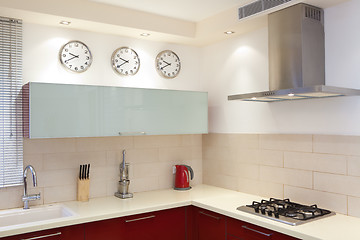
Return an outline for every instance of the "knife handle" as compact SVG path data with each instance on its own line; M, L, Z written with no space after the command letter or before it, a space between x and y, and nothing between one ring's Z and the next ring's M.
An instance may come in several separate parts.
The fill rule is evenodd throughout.
M79 175L79 179L82 179L82 165L80 165Z

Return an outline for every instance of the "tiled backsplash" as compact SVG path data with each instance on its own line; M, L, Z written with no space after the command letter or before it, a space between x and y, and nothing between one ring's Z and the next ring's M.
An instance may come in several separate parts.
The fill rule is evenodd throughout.
M172 166L176 164L187 164L193 167L195 176L191 184L194 185L202 183L202 135L169 135L165 136L153 136L81 138L46 139L24 139L24 166L30 164L35 167L38 179L38 187L31 189L32 181L29 174L28 179L29 193L41 192L41 200L30 203L31 205L76 200L77 180L80 164L91 163L90 177L90 197L112 196L117 190L117 184L120 178L119 167L122 157L122 150L126 148L126 161L130 163L130 192L137 192L164 189L173 187L173 181ZM22 206L21 196L23 195L23 186L0 189L0 197L5 201L0 201L0 209L18 207Z
M330 209L340 213L360 217L360 137L354 136L301 135L253 134L209 134L203 136L203 183L267 197L289 198L294 201L310 204L316 203L321 207Z

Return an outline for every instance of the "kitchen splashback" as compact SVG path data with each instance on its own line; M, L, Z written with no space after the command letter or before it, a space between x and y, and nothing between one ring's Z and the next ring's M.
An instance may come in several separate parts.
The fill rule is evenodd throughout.
M203 136L203 183L252 194L259 195L264 197L289 198L293 201L305 204L316 204L320 207L348 215L360 217L360 169L360 136L297 135L257 134L209 134Z
M193 167L195 175L192 185L202 183L202 135L168 135L164 136L143 136L83 138L35 139L24 139L24 165L32 164L35 168L38 178L38 188L29 188L29 193L41 192L41 200L30 203L33 205L76 200L78 170L80 164L91 163L90 198L98 197L113 196L117 189L117 184L120 178L119 166L122 159L122 150L126 149L127 160L130 164L130 192L138 192L172 188L173 184L172 166L176 164L187 164ZM7 201L0 201L0 209L13 208L22 206L21 196L23 195L23 186L0 189L0 198Z

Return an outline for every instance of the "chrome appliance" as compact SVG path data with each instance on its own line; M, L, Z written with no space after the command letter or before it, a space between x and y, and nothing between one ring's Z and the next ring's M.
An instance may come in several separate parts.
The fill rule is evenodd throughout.
M130 198L134 197L132 193L129 193L129 186L130 182L129 177L129 163L126 163L125 160L125 156L126 152L124 149L122 153L123 159L123 160L121 164L120 165L120 180L118 183L118 193L117 191L114 195L122 199Z
M237 210L263 217L280 222L295 226L311 221L330 216L335 215L335 212L326 209L318 208L316 204L312 205L304 205L297 203L292 202L288 199L279 199L271 198L268 200L261 200L261 202L253 201L252 205L247 205L238 207Z

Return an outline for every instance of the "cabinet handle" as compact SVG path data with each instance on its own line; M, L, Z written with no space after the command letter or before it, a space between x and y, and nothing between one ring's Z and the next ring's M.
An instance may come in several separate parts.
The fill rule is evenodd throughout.
M61 235L61 232L59 232L55 233L46 235L38 236L29 238L21 239L22 240L33 240L45 238L54 236Z
M199 213L206 216L213 218L217 220L220 220L220 217L218 217L208 214L204 212L200 211Z
M271 232L270 234L264 233L262 232L248 227L244 225L242 225L242 228L255 232L265 236L269 237L273 234Z
M150 216L139 218L129 220L125 220L126 223L137 221L148 219L157 217L154 215L152 215Z
M146 132L119 132L118 134L121 136L136 135L146 135Z

